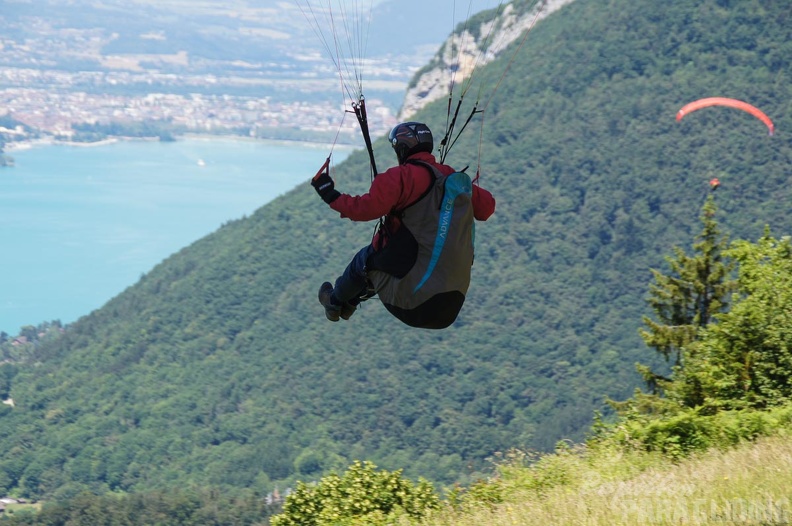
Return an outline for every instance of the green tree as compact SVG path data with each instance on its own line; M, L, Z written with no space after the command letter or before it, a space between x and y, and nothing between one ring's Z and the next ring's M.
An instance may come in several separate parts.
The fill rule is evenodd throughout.
M658 319L643 316L643 322L647 328L640 330L640 335L648 346L655 349L667 361L673 360L673 366L681 366L683 359L683 350L697 339L698 331L712 322L716 314L725 311L728 305L726 296L734 287L734 281L727 279L735 264L723 256L729 238L721 233L715 217L717 210L714 198L710 193L702 208L701 219L703 229L693 246L693 255L687 255L680 247L674 247L674 257L665 258L671 269L671 274L664 274L652 268L655 283L650 286L650 296L648 302ZM669 379L654 372L647 366L640 364L636 366L652 391L656 392L668 383Z
M765 235L755 244L744 241L735 242L727 254L738 262L739 270L736 293L730 311L717 315L718 323L709 325L687 352L684 367L677 369L675 382L668 394L683 405L691 407L702 406L708 412L724 409L765 408L786 403L792 399L792 244L787 236L777 241L766 229Z

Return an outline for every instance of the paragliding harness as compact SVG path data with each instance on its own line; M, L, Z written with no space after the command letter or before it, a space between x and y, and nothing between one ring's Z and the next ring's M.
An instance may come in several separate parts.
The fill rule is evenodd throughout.
M472 202L472 182L465 172L455 172L446 176L430 163L408 159L408 163L423 166L429 170L432 178L428 189L419 199L406 207L391 214L399 219L401 224L398 230L388 237L386 245L370 256L367 262L367 276L387 310L405 324L416 328L441 329L450 326L456 319L462 307L469 286L474 252L474 216Z

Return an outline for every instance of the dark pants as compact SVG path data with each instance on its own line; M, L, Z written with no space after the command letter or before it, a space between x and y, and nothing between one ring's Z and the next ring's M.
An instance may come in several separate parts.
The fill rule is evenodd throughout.
M347 303L355 305L371 296L366 275L366 264L370 255L374 253L374 249L371 244L359 250L348 265L343 273L336 281L332 297L339 304Z

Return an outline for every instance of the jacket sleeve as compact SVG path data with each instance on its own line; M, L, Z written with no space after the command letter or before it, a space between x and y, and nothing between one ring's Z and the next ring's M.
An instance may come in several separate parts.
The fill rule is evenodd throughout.
M342 194L330 204L331 208L340 213L342 218L348 218L354 221L368 221L377 219L390 213L397 204L401 191L401 185L398 171L391 169L376 176L367 194L356 196L352 196L348 194Z
M488 191L482 188L477 185L473 185L472 200L475 220L485 221L494 213L496 204L493 195Z

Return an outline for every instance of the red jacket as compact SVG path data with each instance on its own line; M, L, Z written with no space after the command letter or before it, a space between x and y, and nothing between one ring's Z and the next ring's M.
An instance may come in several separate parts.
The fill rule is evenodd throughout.
M398 229L400 220L392 214L416 201L428 188L432 180L431 175L424 166L406 163L391 168L376 176L367 194L356 196L342 194L330 204L331 208L339 212L342 218L349 218L354 221L370 221L386 215L386 229L392 233ZM472 202L475 220L485 221L495 212L495 200L491 193L473 184ZM430 163L436 166L442 174L449 175L455 171L449 166L437 163L434 155L420 151L409 158ZM377 235L372 243L377 247Z

